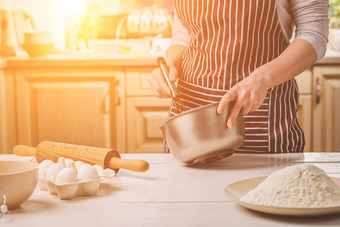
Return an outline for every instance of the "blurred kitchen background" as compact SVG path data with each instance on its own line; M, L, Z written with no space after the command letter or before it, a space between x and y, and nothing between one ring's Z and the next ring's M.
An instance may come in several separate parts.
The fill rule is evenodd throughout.
M170 99L158 99L149 88L148 79L156 66L156 57L164 54L171 40L171 29L173 18L173 0L0 0L0 153L11 153L16 144L35 146L40 142L45 140L102 147L114 148L123 153L161 153L163 138L159 125L167 119ZM328 49L325 57L296 77L300 95L298 115L299 122L304 130L306 141L305 152L340 151L340 0L330 0L330 29Z
M139 53L164 51L169 43L171 36L171 27L173 16L173 0L70 0L0 0L1 41L1 56L24 55L26 51L32 56L67 51L113 51L123 53ZM339 6L340 0L330 0L330 37L329 48L336 51L340 50L340 10Z
M17 55L24 54L17 51L22 50L22 46L25 42L25 33L31 33L31 36L26 34L26 44L36 41L45 44L49 44L53 43L54 48L52 52L69 50L74 51L94 50L103 51L134 52L157 51L164 51L163 45L167 43L171 37L171 26L173 15L173 1L163 0L144 0L142 1L134 0L59 0L0 0L1 40L2 56ZM131 40L127 45L118 45L119 41L116 40ZM51 47L46 45L46 52ZM10 50L14 48L15 54ZM154 40L156 46L152 46ZM26 48L31 48L27 44ZM157 42L163 43L157 45ZM13 39L17 39L15 43Z

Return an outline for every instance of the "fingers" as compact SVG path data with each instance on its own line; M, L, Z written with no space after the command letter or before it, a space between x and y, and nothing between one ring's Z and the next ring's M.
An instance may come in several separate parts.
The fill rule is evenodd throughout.
M237 117L240 112L245 115L248 114L252 107L252 105L250 101L247 96L248 96L247 92L245 92L240 89L236 87L232 89L223 96L218 106L217 111L220 115L229 104L230 108L227 121L227 125L229 128L233 128ZM231 102L233 102L232 104L231 106Z
M253 108L254 99L252 98L254 98L251 94L251 97L249 98L245 96L244 98L243 96L243 101L244 99L241 109L240 113L241 111L242 115L246 115L250 113L252 108Z
M161 69L156 68L158 69L153 70L152 74L148 81L149 81L150 87L152 91L156 94L158 98L170 98L171 96L171 91L162 74L160 70ZM170 67L169 77L172 82L174 82L176 81L178 77L178 73L175 67Z
M159 69L154 69L151 76L148 80L151 90L156 94L158 98L167 98L171 97L171 92L169 87L168 86Z
M239 104L242 102L237 101L230 112L228 118L227 125L229 128L233 128L234 126L234 124L239 113L240 113L243 115L247 115L252 112L253 112L259 108L262 104L264 102L259 101L257 102L253 99L249 99L251 100L245 104ZM254 101L256 104L253 105ZM253 100L253 102L251 101Z
M162 95L159 93L158 92L158 91L151 86L150 87L151 89L154 94L156 94L157 97L161 98Z
M246 115L251 112L251 110L253 106L251 105L244 105L241 109L241 111L242 115Z
M169 72L170 70L169 74L169 78L171 82L175 82L176 81L178 77L178 73L176 69L177 68L171 67L169 67Z
M235 93L231 90L225 94L220 101L217 109L217 113L220 114L222 113L228 104L232 101L236 100L237 98L237 94Z
M232 89L224 95L221 100L218 106L217 111L220 115L223 112L227 105L231 105L229 104L233 101L235 101L231 107L231 109L229 112L227 123L228 128L232 128L236 119L236 118L240 111L242 107L241 103L237 100L237 93Z
M227 125L229 128L233 128L234 126L234 124L238 115L239 114L242 107L243 106L238 103L240 102L235 102L233 106L232 107L231 111L230 111L228 116Z

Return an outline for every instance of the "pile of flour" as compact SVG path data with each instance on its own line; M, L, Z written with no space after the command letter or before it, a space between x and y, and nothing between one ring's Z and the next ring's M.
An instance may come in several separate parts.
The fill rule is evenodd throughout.
M331 178L327 176L323 170L311 164L302 164L284 168L274 172L255 188L250 191L240 198L241 201L258 205L285 207L293 207L308 208L340 206L340 188Z

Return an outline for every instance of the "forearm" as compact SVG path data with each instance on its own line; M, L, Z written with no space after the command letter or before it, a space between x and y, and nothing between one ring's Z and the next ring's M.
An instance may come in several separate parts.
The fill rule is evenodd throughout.
M313 47L306 41L301 39L297 39L292 42L286 49L283 53L273 60L255 70L254 76L259 76L266 87L271 88L291 79L298 75L315 62L317 58L317 55Z
M182 60L182 56L184 51L186 47L182 45L177 45L171 45L168 49L166 53L166 54L165 58L168 65L168 66L172 66L175 67L178 72L180 72Z

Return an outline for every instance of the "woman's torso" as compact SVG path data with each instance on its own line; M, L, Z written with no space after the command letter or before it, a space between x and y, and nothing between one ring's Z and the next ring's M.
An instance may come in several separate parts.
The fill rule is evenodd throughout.
M219 102L222 96L232 87L250 74L258 67L272 60L282 53L288 44L281 30L276 10L276 0L176 0L175 5L178 17L190 33L190 43L183 56L182 68L178 86L185 104L189 108L193 108L213 102ZM303 133L296 119L296 113L298 106L298 89L293 79L269 90L263 104L259 109L244 117L246 134L245 142L238 150L238 152L302 152L304 144L304 138ZM173 106L170 110L170 114L174 115L178 113Z

